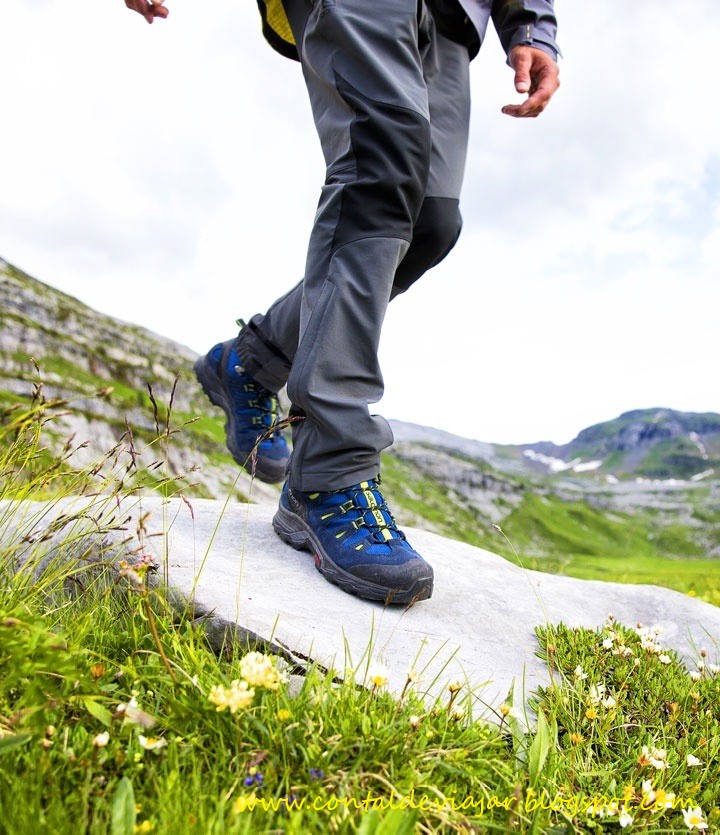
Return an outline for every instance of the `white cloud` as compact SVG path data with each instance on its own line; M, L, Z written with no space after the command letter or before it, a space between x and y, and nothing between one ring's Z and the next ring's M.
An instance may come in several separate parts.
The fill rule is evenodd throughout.
M568 0L559 5L562 88L541 119L520 123L500 115L500 106L514 99L511 73L492 34L473 70L473 125L463 206L465 229L455 253L393 306L386 320L381 356L387 387L382 413L496 441L567 440L583 427L631 408L660 405L697 411L720 410L714 386L720 252L720 175L710 70L720 26L720 8L714 0L643 0L594 4ZM234 319L263 309L300 277L323 168L298 66L275 55L263 41L254 2L169 3L170 19L148 26L119 0L89 6L58 1L3 0L0 77L4 78L0 170L0 256L104 311L147 326L201 350L233 333Z

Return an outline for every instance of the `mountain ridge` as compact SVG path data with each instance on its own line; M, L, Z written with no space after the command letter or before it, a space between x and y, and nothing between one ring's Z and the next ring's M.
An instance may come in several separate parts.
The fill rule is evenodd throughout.
M531 567L595 578L611 560L613 576L653 583L662 564L669 584L677 571L676 560L704 560L710 563L720 556L720 435L720 414L688 415L669 409L639 409L581 431L569 444L496 444L464 438L419 424L391 421L395 442L382 458L382 475L398 521L502 553ZM224 416L208 403L191 370L196 354L188 348L142 328L96 312L80 302L0 260L0 411L29 401L39 386L43 397L63 404L60 421L46 427L48 445L59 451L71 436L77 448L68 459L68 465L87 466L133 431L134 450L146 464L154 464L163 427L171 428L161 439L167 477L180 480L186 496L276 502L279 487L251 481L232 460L224 445ZM497 531L506 532L510 545Z

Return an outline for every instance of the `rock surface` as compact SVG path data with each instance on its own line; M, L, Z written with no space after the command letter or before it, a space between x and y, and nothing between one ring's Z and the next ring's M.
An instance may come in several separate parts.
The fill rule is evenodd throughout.
M312 556L281 543L271 527L274 504L246 505L199 499L188 502L143 496L117 507L109 500L87 507L80 520L100 543L122 517L122 531L108 534L127 553L149 553L168 575L170 585L208 611L284 649L297 658L308 657L341 673L349 666L362 669L368 660L385 662L390 671L390 687L400 691L410 666L418 669L429 692L439 692L451 678L459 678L475 689L474 713L490 717L515 683L516 700L548 681L545 665L535 655L538 647L533 628L544 623L600 627L611 613L624 625L660 626L662 645L676 649L689 660L698 659L700 646L708 648L708 661L717 663L720 649L720 608L663 588L588 581L523 570L492 553L421 530L408 530L410 541L434 566L436 579L434 597L407 610L361 601L331 585L315 570ZM54 516L86 506L89 499L76 499L49 506L36 505L24 517L24 528L46 529Z

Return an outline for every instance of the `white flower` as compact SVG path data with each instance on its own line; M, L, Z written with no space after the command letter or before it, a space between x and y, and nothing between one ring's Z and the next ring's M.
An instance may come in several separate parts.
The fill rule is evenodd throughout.
M104 747L108 744L109 740L109 732L104 732L98 734L93 738L92 743L95 747Z
M626 808L623 808L620 814L619 819L619 823L621 828L625 828L631 825L633 821L632 817L629 813Z
M608 696L603 699L601 703L605 708L610 709L616 707L616 700L612 696Z
M697 766L701 765L701 761L697 757L692 754L688 754L686 760L688 766Z
M459 679L454 679L449 681L447 685L447 689L452 693L459 691L462 687L462 683Z
M675 798L675 794L666 792L663 788L659 788L656 793L655 802L655 809L664 809L673 808L673 803Z
M712 674L716 675L716 674L720 673L720 666L719 666L715 664L708 664L707 667L708 671Z
M664 664L670 664L672 661L671 657L664 653L659 655L659 661Z
M408 720L410 724L413 728L418 728L422 720L420 716L416 715L411 715Z
M583 680L588 678L587 674L583 670L582 665L577 665L574 671L574 678L577 680Z
M690 670L689 675L692 681L695 682L699 681L702 677L700 672L696 671L691 671Z
M129 723L136 724L146 729L152 727L156 722L155 718L139 708L137 700L134 694L127 703L118 704L117 709L117 713L123 717L123 723Z
M147 738L141 734L138 737L138 742L143 749L150 751L157 751L166 746L168 741L163 737L151 737Z
M685 823L689 830L695 829L702 830L708 829L700 806L693 809L689 808L682 810Z
M665 749L654 749L649 756L649 760L651 765L658 770L666 769L669 767L666 761L667 754Z
M655 799L656 794L652 787L652 781L648 779L642 782L641 791L642 791L643 799L650 803Z
M602 644L603 648L607 649L611 649L613 646L613 638L611 637L603 640Z
M589 692L589 698L592 704L596 704L600 703L605 696L605 692L606 688L605 684L601 683L597 685L591 685Z

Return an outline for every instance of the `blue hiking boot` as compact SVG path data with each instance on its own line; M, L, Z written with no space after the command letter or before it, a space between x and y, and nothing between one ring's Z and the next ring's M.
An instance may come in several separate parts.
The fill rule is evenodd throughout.
M378 481L373 480L331 492L307 493L291 490L286 483L283 489L278 510L273 520L273 528L283 540L297 549L309 550L313 553L317 569L331 582L350 593L366 599L382 601L386 603L407 605L430 597L433 589L433 571L430 565L413 549L397 526L379 489Z
M225 426L227 446L236 462L246 470L264 482L273 483L283 480L289 455L288 445L280 429L273 429L278 419L278 401L276 395L257 383L243 368L237 350L237 340L233 339L214 346L207 355L198 359L194 366L194 371L205 393L213 403L223 409L227 418ZM252 453L255 448L257 453L254 462Z

